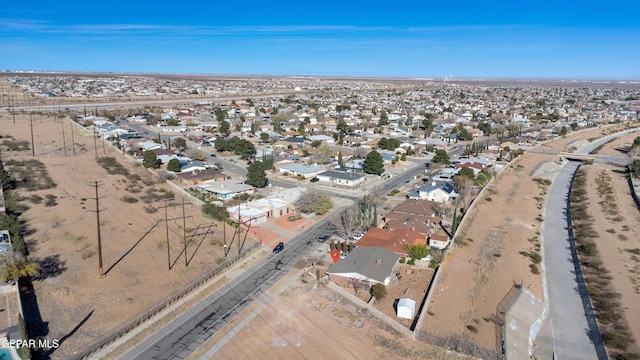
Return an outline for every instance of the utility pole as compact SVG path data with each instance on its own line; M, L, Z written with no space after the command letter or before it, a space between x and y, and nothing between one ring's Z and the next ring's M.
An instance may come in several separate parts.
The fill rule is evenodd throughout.
M64 128L64 122L61 122L62 132L63 138L63 142L64 152L65 158L67 155L67 151L65 135Z
M71 132L72 140L73 155L76 156L75 146L74 133L75 122L72 120ZM63 121L64 123L64 120Z
M185 207L185 203L186 202L182 201L182 208L183 228L183 233L184 247L185 263L185 267L189 266L188 265L187 249L186 230L186 226Z
M31 110L30 108L29 116L30 124L31 140L31 144L32 156L35 157L34 137L33 128L33 115Z
M169 206L182 205L183 232L183 236L185 259L185 263L187 267L188 263L187 251L186 228L186 224L185 207L186 203L184 201L180 204L169 204L166 202L176 200L173 198L164 199L164 204L165 220L164 218L165 226L166 244L167 248L168 268L170 271L172 267L171 264L170 248L168 220L177 220L181 218L169 218L167 209Z
M102 249L101 242L100 219L100 215L99 200L100 198L98 194L98 188L100 186L96 180L94 183L89 185L95 187L95 191L96 211L95 209L96 216L97 232L98 248L99 270L99 276L102 277L104 276L103 268Z
M98 158L97 147L97 142L96 138L97 138L95 126L95 124L92 126L94 127L93 132L94 147L95 153L95 157Z

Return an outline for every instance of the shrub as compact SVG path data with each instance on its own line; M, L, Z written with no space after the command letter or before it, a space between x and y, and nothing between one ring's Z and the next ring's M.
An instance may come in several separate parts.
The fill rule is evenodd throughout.
M39 204L41 203L43 199L40 195L34 194L29 197L29 201L34 204Z
M375 298L379 300L384 298L386 296L387 292L386 286L380 283L376 284L371 287L371 295L375 297Z
M471 325L468 325L466 328L472 332L475 333L479 332L478 331L478 330L475 326Z
M540 274L539 270L537 266L537 265L534 264L530 264L529 266L532 273L538 275L536 274Z
M127 203L137 203L138 201L138 199L134 197L130 196L124 196L120 199L124 202Z
M50 207L57 205L56 199L58 197L52 194L46 194L45 196L46 200L44 204L45 206Z

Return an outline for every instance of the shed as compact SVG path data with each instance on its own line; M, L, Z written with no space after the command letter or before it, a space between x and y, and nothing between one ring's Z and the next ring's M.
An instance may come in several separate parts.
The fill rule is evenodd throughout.
M397 317L402 318L408 319L412 319L414 315L415 311L415 306L416 302L414 300L407 298L400 298L397 304Z

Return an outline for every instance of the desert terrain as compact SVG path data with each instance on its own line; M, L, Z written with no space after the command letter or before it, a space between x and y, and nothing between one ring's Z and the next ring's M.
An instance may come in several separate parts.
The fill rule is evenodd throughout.
M194 206L164 183L158 183L150 173L115 149L98 141L96 146L90 133L68 120L62 122L52 117L38 116L33 123L35 157L31 156L31 150L11 151L8 145L16 141L30 142L30 123L28 115L17 115L15 124L5 115L0 120L2 124L2 161L17 181L20 200L25 209L20 218L26 224L29 259L40 264L40 273L33 281L35 296L25 303L26 320L38 335L50 339L61 339L61 347L48 354L53 358L66 358L176 292L186 287L195 279L216 266L224 259L221 225L202 217L200 206ZM99 277L95 182L98 186L103 267L104 276ZM99 157L114 157L128 175L110 173L96 162L96 152ZM183 236L187 237L187 266L185 262ZM164 222L166 197L175 200L166 202L168 222ZM169 232L169 256L167 250L166 224ZM230 255L237 252L236 242L232 245ZM234 234L230 229L227 234L228 242ZM248 239L245 247L254 240Z

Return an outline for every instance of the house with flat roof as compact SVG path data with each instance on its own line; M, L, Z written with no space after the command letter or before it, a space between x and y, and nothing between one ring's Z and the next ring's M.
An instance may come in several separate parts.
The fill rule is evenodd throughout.
M219 171L212 169L197 169L192 171L176 173L174 176L184 184L189 186L201 184L227 180L228 178L227 176Z
M246 184L243 180L233 179L221 181L199 185L198 188L202 191L207 192L219 199L224 200L231 199L235 196L240 195L246 193L251 194L256 190L253 186Z
M335 170L328 170L320 173L316 176L319 180L321 182L352 187L360 185L365 179L365 175L360 173L343 171Z
M356 279L370 286L380 283L385 285L389 284L392 275L401 256L380 247L357 247L347 254L345 258L340 260L336 263L330 265L326 272L330 280L336 282L348 282L352 279Z
M287 165L280 166L280 173L286 174L294 176L301 176L305 178L310 178L316 176L317 174L326 170L324 167L320 167L315 165L303 164L294 164L296 163Z

